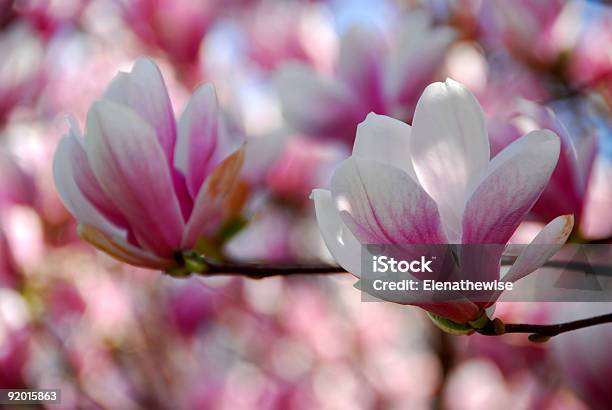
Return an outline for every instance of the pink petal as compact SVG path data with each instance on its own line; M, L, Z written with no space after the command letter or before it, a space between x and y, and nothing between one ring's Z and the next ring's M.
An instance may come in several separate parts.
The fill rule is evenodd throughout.
M182 240L182 249L190 249L197 245L199 239L213 235L223 222L239 215L246 198L248 190L247 186L240 178L241 170L244 160L244 145L218 165L210 174L205 181L196 198L193 212L187 223Z
M442 229L436 204L418 184L414 182L410 176L399 169L361 158L352 157L342 163L337 169L331 181L333 197L343 220L362 244L412 244L447 243Z
M192 197L196 196L205 178L225 154L227 141L223 140L225 135L220 124L216 93L212 85L206 84L198 89L190 99L179 121L177 143L174 160L175 166L186 176L188 189Z
M75 123L73 121L69 134L60 141L57 149L55 166L59 174L64 173L66 178L71 178L86 200L90 202L106 218L115 225L128 229L127 222L119 210L112 201L101 188L90 166L86 151L83 146L83 142Z
M125 106L104 99L95 103L88 114L85 146L91 167L100 185L104 191L126 218L134 232L139 243L159 255L169 256L180 244L184 222L174 189L172 179L164 153L156 138L154 130L137 114Z
M176 132L176 122L166 87L163 78L159 69L153 61L147 58L143 58L136 61L131 73L119 72L105 93L104 98L130 107L148 123L154 131L165 154L169 163L173 160Z
M125 237L125 232L114 224L95 206L87 198L77 183L77 177L84 183L88 177L86 174L78 177L79 172L75 171L75 155L80 156L79 152L75 150L75 143L72 135L64 137L60 142L54 155L53 166L53 172L56 188L65 206L76 219L80 223L91 225L110 233L115 236ZM97 185L97 181L93 178L94 183ZM89 190L94 191L95 187Z
M100 250L121 261L136 266L154 269L167 270L171 268L175 263L171 258L166 259L161 258L150 252L134 246L130 244L121 238L104 232L93 226L81 223L78 227L79 236Z
M543 191L556 165L560 148L559 138L551 131L542 130L532 132L512 143L492 160L482 181L475 184L475 189L465 207L463 218L462 244L506 244L520 223Z
M425 190L437 203L450 239L454 242L459 239L461 228L461 212L466 201L468 188L472 182L480 177L486 168L489 160L489 144L482 109L473 95L462 85L449 79L444 83L435 83L428 86L423 93L417 105L413 123L410 145L414 168L421 184Z

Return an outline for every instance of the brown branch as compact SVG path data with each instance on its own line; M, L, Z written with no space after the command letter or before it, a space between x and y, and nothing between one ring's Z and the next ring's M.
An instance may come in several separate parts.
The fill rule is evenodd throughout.
M305 274L329 274L348 273L345 269L336 265L324 263L302 263L280 264L263 264L247 262L228 262L215 260L207 257L190 255L190 261L195 262L196 268L192 269L190 273L195 273L204 276L228 275L233 276L245 276L250 278L259 279L275 276L285 276ZM543 266L568 269L578 271L586 271L594 268L599 272L612 275L612 266L595 265L578 261L561 261L555 260L546 262ZM503 265L512 265L516 259L516 257L503 256L501 263ZM197 261L193 260L197 257Z
M544 342L557 335L567 332L593 326L612 322L612 313L579 320L564 323L544 325L526 324L505 324L498 319L488 322L486 326L481 329L475 330L480 334L490 336L497 336L510 333L530 333L529 340L536 342Z
M348 273L345 269L339 266L323 263L284 264L266 265L253 263L223 262L215 261L204 258L205 263L207 267L206 271L201 273L203 276L214 275L243 275L252 278L259 279L274 276L284 276L306 274L327 274Z

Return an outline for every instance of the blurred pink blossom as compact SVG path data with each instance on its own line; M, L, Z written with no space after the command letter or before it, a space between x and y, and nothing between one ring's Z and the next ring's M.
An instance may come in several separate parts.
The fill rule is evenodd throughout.
M171 291L167 305L168 313L171 322L176 328L180 334L187 337L194 336L200 328L204 324L213 317L215 304L214 299L215 293L198 279L193 278L184 283L179 285L179 287Z
M352 156L339 166L332 177L331 191L320 189L313 191L318 223L327 246L338 263L359 278L361 274L361 244L414 244L425 250L429 244L496 244L491 248L462 249L458 278L490 281L500 279L500 261L504 246L542 193L556 165L559 154L559 138L549 130L533 131L514 142L491 160L484 116L476 99L463 85L449 79L444 83L435 83L427 87L417 105L412 127L397 120L372 114L358 128ZM552 220L531 243L539 246L527 247L501 280L514 282L536 270L565 242L573 226L573 216L565 215ZM476 320L482 309L492 305L500 294L495 292L483 299L472 301L467 293L454 295L455 302L443 303L420 299L410 292L382 296L398 303L416 305L436 314L460 323ZM448 267L441 268L439 274L448 275Z
M584 208L584 215L583 222L581 226L582 233L586 238L593 239L603 239L612 237L612 214L610 211L612 208L612 163L604 157L600 157L596 160L591 179L589 185Z
M28 357L31 334L28 329L15 330L13 329L1 329L0 340L0 385L3 389L12 388L25 388L26 384L25 376L24 372Z
M285 118L297 130L306 134L340 140L351 146L357 126L369 112L391 115L406 121L411 118L417 98L432 78L443 59L445 51L455 37L454 31L447 27L433 27L429 14L416 12L407 16L391 45L381 32L359 26L352 26L341 38L334 77L319 75L306 65L297 63L289 64L281 68L278 74L278 88Z
M144 47L151 52L161 50L183 74L182 76L189 82L196 78L199 59L200 48L202 41L223 5L221 1L216 0L203 2L184 0L135 0L133 1L121 1L122 13L127 27L132 30L140 40Z
M576 219L576 227L580 226L583 214L587 191L597 149L597 141L594 135L585 135L580 138L577 146L569 135L566 129L556 117L553 111L549 109L526 100L516 102L516 108L508 119L507 126L503 132L491 132L491 154L495 155L508 145L526 133L535 129L546 129L554 131L560 138L561 144L561 153L559 160L548 184L531 211L543 222L561 215L568 214L573 214Z
M506 45L518 58L533 64L554 64L563 50L564 45L560 38L557 27L558 22L567 3L562 0L521 0L510 2L501 0L494 2L494 11L496 19L496 31Z
M16 159L13 155L5 150L0 149L0 211L5 208L15 204L26 205L33 205L36 198L36 191L34 181L31 175L24 170L18 163Z
M23 18L29 21L34 28L47 40L48 40L61 29L67 26L75 26L78 19L85 10L91 0L20 0L15 3L15 11Z
M552 339L552 350L558 362L561 366L560 373L567 382L592 409L607 409L612 399L612 391L609 387L612 376L612 353L610 349L610 339L612 335L612 328L608 323L562 334ZM582 319L610 312L611 303L561 303L554 306L556 321L564 321Z
M25 25L15 24L0 33L0 53L3 57L0 63L0 125L4 125L13 110L20 106L32 106L44 83L43 56L44 52L41 40Z
M600 15L591 19L589 24L585 24L585 26L570 54L567 70L572 84L577 87L595 86L602 82L612 89L612 53L610 50L610 44L612 44L612 11L608 8L601 7Z
M245 188L239 177L244 152L241 148L230 155L231 149L220 119L214 89L208 84L196 90L177 124L163 79L157 67L150 59L137 60L131 73L118 73L102 98L89 109L84 140L74 123L58 146L54 160L54 173L57 188L66 206L77 219L81 237L113 256L134 265L159 269L168 269L175 265L174 252L194 248L200 239L214 234L223 222L240 212L245 196Z
M335 146L321 142L298 136L289 140L281 157L272 165L267 174L267 186L272 193L280 198L299 203L307 201L310 193L315 187L327 185L333 169L344 157L344 153Z
M248 10L243 17L243 27L246 31L247 51L249 57L265 70L273 70L285 62L293 60L302 61L315 67L320 71L328 70L331 63L330 46L332 34L332 29L324 24L323 14L319 5L311 3L287 2L274 2L264 1L256 5L253 10Z

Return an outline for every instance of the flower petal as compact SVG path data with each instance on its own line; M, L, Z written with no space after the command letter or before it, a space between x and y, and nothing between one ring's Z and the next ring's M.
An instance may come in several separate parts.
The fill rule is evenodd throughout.
M312 198L315 204L315 209L317 221L321 234L328 249L339 265L357 277L361 277L361 245L355 237L342 221L338 210L333 201L332 196L330 191L322 189L315 189L312 193Z
M140 116L125 106L104 99L95 103L88 114L85 146L91 167L102 189L112 200L128 221L139 243L159 255L170 256L180 243L184 223L167 162L153 130Z
M560 146L559 138L549 130L540 130L531 132L512 143L492 160L481 182L475 184L474 191L466 205L463 216L463 225L462 242L480 244L506 244L520 223L543 191L555 167L559 156Z
M248 193L248 186L240 179L241 171L244 160L244 145L218 165L206 179L195 200L193 212L187 223L182 240L182 249L192 249L201 238L214 234L223 222L238 215L242 209Z
M170 164L173 159L176 131L176 124L172 107L164 81L159 69L153 61L147 58L137 60L130 73L120 72L114 79L104 94L104 98L130 107L148 123L154 131L165 154Z
M444 223L450 238L455 241L460 237L461 221L461 212L467 198L467 189L471 182L481 176L489 161L489 142L487 137L483 112L477 100L464 86L448 78L445 83L435 83L428 86L423 93L417 105L413 123L410 145L415 170L421 184L425 190L437 203Z
M353 156L361 157L394 166L403 170L417 182L417 178L412 163L410 152L409 142L411 131L411 127L407 124L401 121L386 116L370 113L363 122L358 125L356 138L353 150Z
M401 105L404 110L408 110L405 114L409 119L412 113L410 109L414 106L426 85L431 81L433 74L439 66L445 56L445 51L457 36L454 30L443 26L431 27L431 18L426 12L410 12L403 23L397 37L394 42L397 46L388 54L387 69L385 75L385 93L388 99L397 104Z
M380 32L372 29L367 30L360 26L353 26L341 37L338 66L338 77L345 81L351 88L358 91L361 99L367 101L371 110L382 113L386 111L382 85L384 58L380 58L388 52L388 45Z
M220 141L224 134L218 116L218 105L215 91L213 85L207 84L198 89L190 99L179 121L177 144L174 159L175 166L186 176L188 189L192 197L195 197L206 177L217 164L219 160L219 155L224 153L221 146L225 141Z
M564 215L556 218L544 227L542 230L526 248L522 251L515 262L503 278L504 281L509 281L514 282L526 276L540 267L552 256L559 250L566 241L572 231L574 223L574 217L571 215Z
M54 167L59 174L64 174L63 178L71 178L84 197L88 201L106 218L115 225L127 229L129 225L119 210L108 196L104 193L91 169L81 137L75 123L71 121L71 128L69 134L61 140L58 146Z
M80 223L92 225L113 235L125 237L125 232L111 222L87 197L79 186L78 180L85 186L89 181L95 185L87 188L92 199L102 198L106 195L102 192L98 195L92 195L96 190L97 181L92 177L91 170L87 174L87 168L82 168L78 171L74 168L79 168L83 161L78 158L85 154L77 151L82 148L71 134L61 139L54 155L53 164L53 172L56 188L65 206L76 219ZM112 203L107 209L116 209Z
M171 268L175 263L171 258L166 259L161 258L148 251L136 247L130 244L121 238L114 235L108 234L93 226L85 224L80 224L77 229L80 237L100 250L121 261L136 266L154 269L166 270Z
M336 170L331 182L333 198L344 222L362 244L423 244L447 242L442 229L436 204L418 184L404 172L396 168L361 158L351 157L343 162Z
M287 121L298 130L311 135L330 138L339 138L352 143L355 135L356 125L363 120L367 113L360 101L346 84L332 79L320 77L310 68L301 64L289 64L281 68L277 77L277 83L279 95L283 108L283 113Z

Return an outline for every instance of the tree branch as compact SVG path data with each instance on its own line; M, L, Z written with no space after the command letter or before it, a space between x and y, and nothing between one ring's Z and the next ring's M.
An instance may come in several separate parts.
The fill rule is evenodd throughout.
M204 276L215 275L241 275L256 279L260 279L273 276L284 276L304 274L327 274L348 273L345 269L339 266L323 263L284 264L280 264L268 265L252 263L225 262L214 261L204 257L204 262L207 267L205 271L199 274Z
M336 265L324 263L302 263L280 264L263 264L247 262L229 262L221 261L198 255L192 255L185 256L184 263L188 263L191 269L189 273L195 273L204 276L222 275L241 276L257 279L275 276L284 276L306 274L329 274L348 273L345 269ZM561 268L578 271L585 271L589 269L596 269L599 274L603 274L612 275L612 266L594 265L588 263L577 261L561 261L556 260L546 262L543 266ZM503 265L512 265L515 261L517 257L507 256L503 256L501 263ZM186 276L183 273L179 276Z
M498 319L493 320L488 322L486 326L481 329L475 330L480 334L490 336L497 336L510 333L530 333L529 340L536 342L545 342L553 337L563 333L593 326L612 322L612 313L593 317L564 323L544 325L526 324L505 324Z

